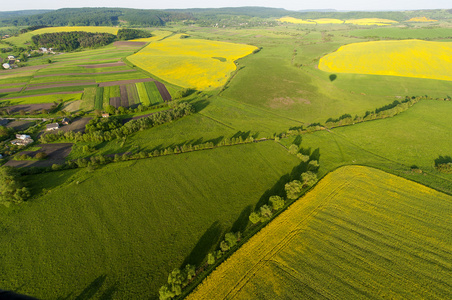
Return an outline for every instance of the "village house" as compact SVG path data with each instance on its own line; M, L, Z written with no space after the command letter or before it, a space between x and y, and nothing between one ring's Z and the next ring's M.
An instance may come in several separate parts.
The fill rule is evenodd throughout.
M46 130L49 131L57 130L59 128L59 124L57 123L50 123L52 124L47 124L46 126Z
M16 145L25 146L30 144L34 142L34 141L29 135L23 134L16 134L16 139L12 141L11 140L11 144Z
M102 116L102 118L108 118L109 117L109 113L103 113Z
M8 58L8 60L15 60L15 56L11 55L9 55Z
M65 117L62 119L62 124L65 125L69 125L71 121L69 118Z
M9 69L12 67L7 63L3 63L2 66L4 69Z

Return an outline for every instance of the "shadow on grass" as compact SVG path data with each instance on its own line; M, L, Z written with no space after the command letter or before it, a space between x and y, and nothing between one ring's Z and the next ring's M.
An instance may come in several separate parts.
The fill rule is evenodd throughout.
M89 284L80 294L76 296L72 293L64 297L57 298L57 300L65 300L69 299L82 300L89 300L94 298L103 300L114 299L114 295L117 290L119 285L117 282L113 284L104 291L101 295L94 297L97 294L104 284L107 277L107 275L101 275Z
M439 166L437 165L443 164L452 163L452 157L448 156L442 156L440 155L439 157L434 160L435 164L435 166Z
M196 112L200 112L201 111L209 105L211 103L207 100L201 99L202 100L197 100L190 103L195 107Z
M197 266L201 264L202 262L214 245L216 245L220 238L222 231L221 225L220 225L219 221L216 221L208 228L199 240L189 255L185 259L180 267L181 269L187 264L193 265Z
M251 214L252 210L252 206L250 205L246 207L242 210L242 211L238 218L233 224L230 231L233 232L244 232L248 224L249 220L249 215Z

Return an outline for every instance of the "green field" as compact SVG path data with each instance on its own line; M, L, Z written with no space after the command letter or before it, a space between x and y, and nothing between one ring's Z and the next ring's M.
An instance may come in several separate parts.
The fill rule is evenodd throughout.
M190 153L108 165L94 172L85 169L55 172L27 177L34 194L39 193L44 188L49 191L46 195L28 202L15 209L0 208L0 237L2 244L0 251L0 284L3 289L10 289L43 299L76 298L89 288L97 300L107 293L112 293L115 299L148 298L154 299L158 289L165 281L169 271L183 262L201 239L205 243L205 235L213 239L202 245L202 251L190 256L197 261L203 257L221 233L229 229L244 210L248 210L258 202L263 193L283 175L290 172L298 163L297 159L275 142L266 142Z
M57 94L40 96L38 95L31 97L16 98L7 100L3 100L6 102L7 101L11 105L28 104L51 103L52 103L59 100L68 101L74 101L79 100L83 97L81 93L72 93L70 94ZM3 101L2 102L0 98L0 103L4 102Z
M163 102L163 100L159 91L158 90L156 85L155 82L145 82L144 85L151 104L155 104Z
M452 197L399 177L374 169L357 166L347 166L339 169L329 174L312 190L252 238L209 276L188 299L388 299L447 299L452 292L452 282L451 271L452 249L450 208L452 204Z
M452 39L452 32L450 28L400 28L392 27L390 28L377 28L369 30L362 29L354 30L349 31L347 34L351 36L362 37L377 37L381 38L404 39L425 39L429 40L434 39L446 39L444 38Z

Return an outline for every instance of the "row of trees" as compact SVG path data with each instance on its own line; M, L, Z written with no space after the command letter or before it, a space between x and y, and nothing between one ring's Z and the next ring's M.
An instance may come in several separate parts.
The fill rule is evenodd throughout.
M20 203L26 200L30 197L30 192L28 188L24 187L20 179L20 175L18 171L14 168L8 167L2 166L4 167L0 167L0 201L10 203Z
M37 47L45 47L57 49L63 51L72 51L77 49L81 47L86 48L92 48L104 46L111 43L116 39L115 35L108 33L95 33L79 31L72 32L62 32L46 33L32 36L32 40L33 44Z

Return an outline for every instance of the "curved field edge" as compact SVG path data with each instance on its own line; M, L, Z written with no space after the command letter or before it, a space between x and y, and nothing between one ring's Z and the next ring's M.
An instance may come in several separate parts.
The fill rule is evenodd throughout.
M249 45L200 39L180 38L184 35L179 34L156 41L152 41L144 48L135 54L126 58L129 62L169 83L186 88L194 88L200 90L222 87L226 82L231 73L236 70L236 66L235 61L252 53L259 48Z
M308 298L406 298L418 298L441 299L452 293L452 239L450 233L452 226L451 213L452 197L421 185L376 169L359 166L344 166L327 175L308 193L258 233L212 273L185 299L248 299L252 297L263 299Z
M452 61L450 57L452 54L452 44L448 42L434 42L418 40L401 40L399 41L375 41L349 44L342 46L335 52L323 56L319 61L318 68L323 71L334 73L348 73L382 75L397 76L446 80L452 80L451 72L449 71L452 67Z

